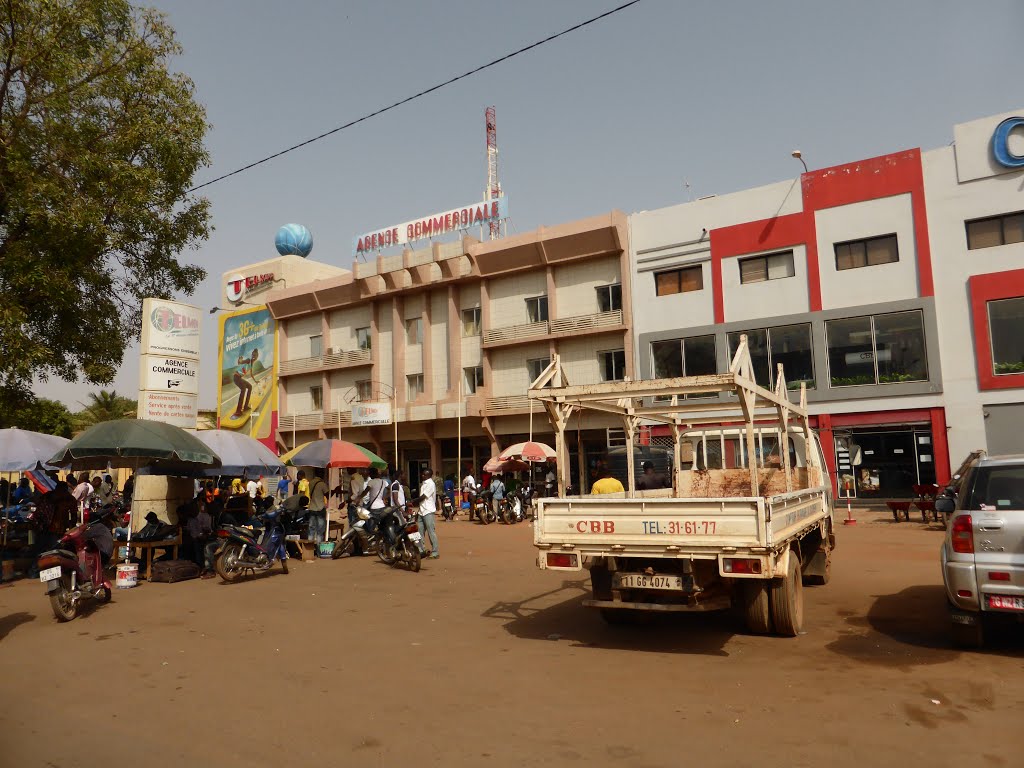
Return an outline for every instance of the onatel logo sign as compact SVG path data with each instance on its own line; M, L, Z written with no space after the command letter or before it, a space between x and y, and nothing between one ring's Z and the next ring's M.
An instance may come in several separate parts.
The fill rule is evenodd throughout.
M164 305L157 305L150 314L150 321L153 327L159 332L173 336L196 336L199 332L199 319L176 312L171 307Z
M275 280L274 272L269 272L246 277L239 274L231 275L227 280L225 286L225 295L229 302L238 303L247 295L265 287L269 287Z

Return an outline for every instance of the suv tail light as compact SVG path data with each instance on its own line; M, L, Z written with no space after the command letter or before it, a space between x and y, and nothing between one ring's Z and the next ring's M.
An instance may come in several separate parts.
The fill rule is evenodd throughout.
M971 515L961 515L954 518L951 528L951 540L953 551L957 553L968 554L974 554L973 525L973 521Z

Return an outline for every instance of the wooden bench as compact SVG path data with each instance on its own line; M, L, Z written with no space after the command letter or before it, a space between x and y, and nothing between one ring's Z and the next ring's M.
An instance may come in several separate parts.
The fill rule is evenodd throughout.
M142 549L143 555L140 559L144 560L146 565L145 578L151 580L152 567L155 549L171 549L173 558L178 560L179 550L182 540L180 533L177 538L157 541L139 541L133 539L130 543L123 540L114 540L115 549L108 564L113 565L120 561L120 551L121 547L127 547L131 550Z

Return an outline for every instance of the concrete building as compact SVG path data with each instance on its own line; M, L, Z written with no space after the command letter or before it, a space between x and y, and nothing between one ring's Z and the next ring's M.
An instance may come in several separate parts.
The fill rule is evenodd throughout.
M782 362L790 388L804 382L833 477L853 478L854 489L863 495L903 495L916 483L945 482L967 452L981 447L997 453L1024 449L1024 122L1023 110L956 125L954 145L924 152L913 149L801 174L797 179L630 216L630 240L633 271L635 364L641 378L724 371L741 333L746 333L761 385L774 385L776 365Z
M455 472L460 430L463 460L479 468L488 458L530 434L531 410L525 391L557 352L575 384L634 377L626 216L616 212L486 243L469 238L379 257L316 279L289 279L285 287L274 287L263 298L278 323L279 407L277 441L281 449L322 436L337 436L366 445L393 461L395 457L393 425L353 426L353 410L367 403L391 403L397 418L399 465L411 472L426 464L445 473ZM606 426L615 426L611 421L581 425L581 442L603 451L607 446ZM552 433L542 409L534 405L532 432L542 438ZM250 274L251 266L231 274Z

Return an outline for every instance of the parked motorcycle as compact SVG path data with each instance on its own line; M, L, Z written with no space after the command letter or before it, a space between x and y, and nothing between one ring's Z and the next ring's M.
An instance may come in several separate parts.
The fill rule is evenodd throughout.
M472 507L470 511L477 515L481 523L485 525L496 521L497 517L491 506L491 495L490 491L482 491L475 496L471 502Z
M227 583L234 582L248 572L254 573L269 571L276 560L280 560L283 572L288 574L287 554L285 544L285 527L280 510L274 510L263 514L260 518L264 526L262 532L239 526L226 525L217 530L217 536L224 541L216 552L214 565L216 573Z
M449 521L454 520L457 516L458 511L450 496L444 493L441 497L441 513L444 520Z
M368 510L359 507L358 512L367 516L356 520L354 524L347 529L337 542L332 554L332 559L363 554L372 554L378 551L380 534L379 520L386 509Z
M379 525L380 537L378 549L378 557L387 564L392 566L402 563L411 571L416 572L420 570L422 557L425 553L421 535L418 530L418 515L414 510L404 515L400 506L386 508L381 516Z
M77 618L84 599L93 599L102 604L109 602L112 595L112 584L104 575L104 565L113 550L113 538L104 521L105 515L76 526L61 538L57 549L42 553L38 559L38 565L40 581L45 584L53 612L58 621L66 622Z

